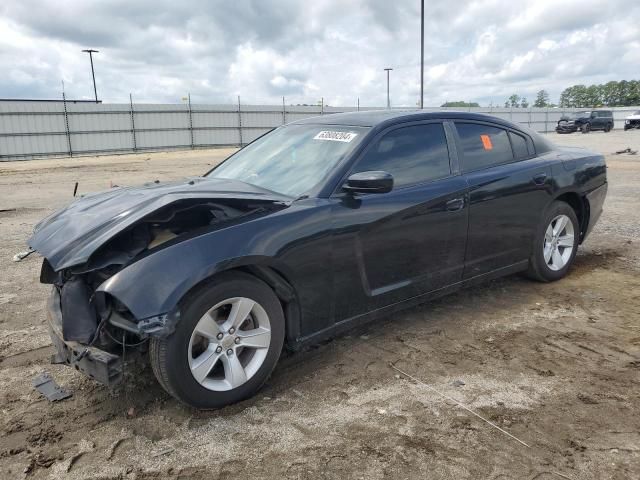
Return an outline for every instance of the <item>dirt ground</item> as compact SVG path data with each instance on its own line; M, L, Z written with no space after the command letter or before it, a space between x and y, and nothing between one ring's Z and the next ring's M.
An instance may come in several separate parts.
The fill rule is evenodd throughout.
M0 163L0 286L0 478L71 479L339 478L556 479L640 479L640 156L611 154L628 146L640 151L640 131L549 136L558 143L588 147L607 154L610 187L603 217L581 250L568 277L553 284L538 284L516 275L476 287L394 316L327 343L296 354L285 354L265 388L253 399L219 411L197 412L179 404L160 389L149 369L132 369L124 387L112 393L70 368L48 364L52 349L45 329L45 299L49 288L38 283L40 260L36 254L16 264L11 257L22 250L35 222L71 200L76 180L81 193L158 179L165 180L200 174L229 153L221 150ZM74 396L58 403L49 403L31 387L32 377L46 370ZM529 445L525 446L388 366L391 362L433 388L459 400Z

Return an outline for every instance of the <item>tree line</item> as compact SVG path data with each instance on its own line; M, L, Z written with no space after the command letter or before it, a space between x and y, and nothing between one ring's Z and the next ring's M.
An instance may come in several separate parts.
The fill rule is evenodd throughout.
M553 107L558 106L568 108L591 108L605 106L612 107L640 105L640 80L611 81L603 84L591 85L574 85L563 90L560 96L558 105L551 103L547 90L541 90L537 92L533 107ZM529 108L529 103L526 98L513 93L504 103L505 108Z
M560 107L586 107L590 108L594 107L603 106L615 107L620 106L635 106L640 105L640 80L621 81L611 81L604 84L586 86L584 85L575 85L565 89L561 94L560 99Z
M509 96L504 103L505 108L551 107L578 108L590 108L606 106L613 107L636 106L640 105L640 80L611 81L603 84L591 85L574 85L563 90L560 96L558 105L551 103L549 93L544 89L537 92L535 100L531 106L526 97L522 97L515 93ZM443 103L442 107L478 107L477 102L469 103L461 101Z

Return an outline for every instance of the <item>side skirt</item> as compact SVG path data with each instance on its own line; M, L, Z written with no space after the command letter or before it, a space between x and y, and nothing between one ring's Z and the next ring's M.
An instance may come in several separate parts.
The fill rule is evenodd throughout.
M301 337L290 343L289 348L294 351L298 351L305 346L321 342L378 319L403 310L455 292L465 287L483 283L487 281L523 271L528 268L528 260L524 260L514 264L452 284L448 286L410 298L401 302L395 303L382 308L340 321L332 326L305 337Z

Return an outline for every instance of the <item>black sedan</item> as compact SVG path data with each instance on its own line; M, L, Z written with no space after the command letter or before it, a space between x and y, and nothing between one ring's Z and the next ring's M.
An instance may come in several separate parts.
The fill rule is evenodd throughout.
M567 274L578 249L600 216L607 189L604 156L584 150L557 148L535 132L493 117L467 113L388 110L328 115L303 120L275 129L234 154L206 175L172 183L154 183L87 195L38 223L28 245L45 257L40 280L53 285L48 312L57 361L68 364L110 386L122 380L122 355L127 348L145 351L160 383L173 397L198 408L218 408L254 394L272 373L284 345L291 349L338 334L355 325L456 290L467 285L522 271L540 281L555 281Z

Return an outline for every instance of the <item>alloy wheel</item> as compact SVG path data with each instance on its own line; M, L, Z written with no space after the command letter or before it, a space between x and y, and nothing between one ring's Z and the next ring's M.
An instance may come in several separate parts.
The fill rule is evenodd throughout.
M188 348L189 367L195 380L206 389L216 391L227 391L237 388L247 382L261 367L267 355L271 341L271 327L268 315L262 306L253 300L243 297L235 297L220 302L206 312L197 323L191 336Z
M565 215L558 215L551 221L546 230L544 239L543 252L544 259L547 267L554 271L558 271L565 267L571 258L574 247L574 227L569 217Z

